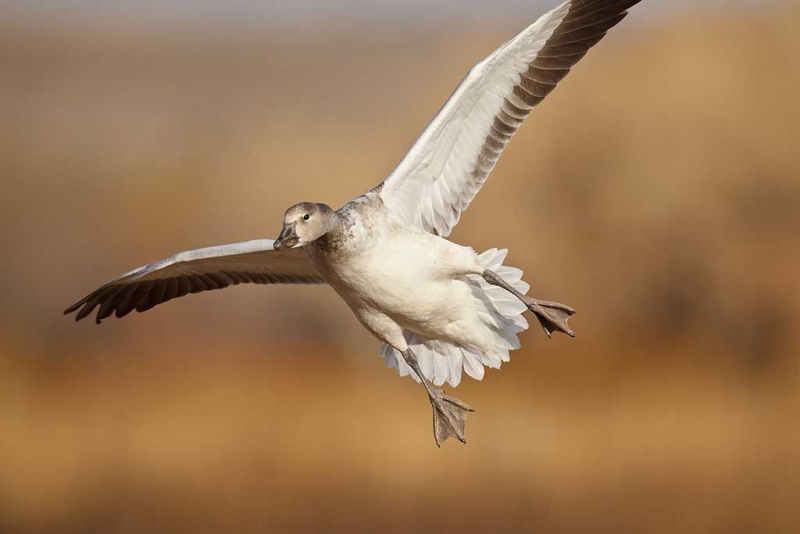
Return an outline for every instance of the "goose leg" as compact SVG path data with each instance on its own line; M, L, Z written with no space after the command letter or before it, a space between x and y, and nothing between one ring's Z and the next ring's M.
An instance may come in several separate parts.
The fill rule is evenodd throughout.
M408 349L401 353L406 362L414 371L420 379L426 390L433 410L433 427L435 440L438 447L449 437L454 437L466 444L465 433L466 416L470 412L474 412L473 408L458 399L445 395L443 391L433 387L420 370L416 355Z
M485 270L482 275L485 281L492 285L500 287L510 292L514 295L527 306L529 310L535 314L548 337L555 331L564 333L572 337L576 336L567 324L569 317L576 313L574 309L563 304L535 299L522 294L504 280L496 273L490 270Z

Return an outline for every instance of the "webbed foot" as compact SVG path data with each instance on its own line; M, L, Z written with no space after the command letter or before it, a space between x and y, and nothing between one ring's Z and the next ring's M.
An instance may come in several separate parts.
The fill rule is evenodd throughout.
M466 418L469 412L474 412L473 408L456 398L445 395L443 391L434 387L421 371L416 356L410 348L402 352L405 361L415 372L426 389L433 411L433 427L435 442L439 448L448 437L453 437L466 444L465 433Z
M525 296L522 300L527 306L529 310L535 314L541 325L548 337L551 337L553 332L557 331L568 335L574 338L575 334L569 327L567 321L576 311L570 307L559 303L539 300Z
M474 412L473 408L456 398L445 395L442 391L436 389L432 389L433 395L429 397L433 410L433 421L434 435L437 446L440 447L445 440L450 437L454 437L463 443L466 443L465 431L466 418L469 412Z
M501 276L494 272L488 269L483 272L483 277L486 282L492 285L500 287L510 292L526 305L529 310L535 314L541 325L548 337L551 337L553 332L558 331L566 334L572 337L576 336L567 324L569 317L576 313L571 307L555 302L543 301L524 295L504 280Z

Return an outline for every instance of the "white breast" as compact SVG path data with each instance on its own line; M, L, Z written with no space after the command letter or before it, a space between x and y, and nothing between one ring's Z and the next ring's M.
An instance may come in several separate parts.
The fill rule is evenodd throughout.
M458 246L444 239L412 228L395 226L387 223L369 228L369 245L362 247L355 246L346 254L312 258L328 281L353 309L357 315L378 311L388 316L404 328L433 337L451 337L448 333L455 329L469 328L469 324L476 320L471 292L468 285L458 278L468 274L480 274L483 269L474 252L469 248Z

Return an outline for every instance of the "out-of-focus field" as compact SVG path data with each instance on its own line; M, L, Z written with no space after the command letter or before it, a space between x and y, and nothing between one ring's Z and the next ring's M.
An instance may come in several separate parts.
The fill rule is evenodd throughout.
M468 425L468 445L432 443L429 406L420 387L384 368L378 346L329 288L246 287L192 296L120 321L72 323L60 310L101 282L140 264L189 248L277 235L284 208L302 199L341 205L388 174L470 65L521 26L519 22L426 26L367 33L358 25L265 36L98 27L0 22L0 246L0 532L316 532L791 533L800 531L800 116L799 10L787 5L732 11L700 7L665 18L648 16L646 2L579 65L522 129L451 238L479 249L510 247L510 263L524 269L536 296L573 304L578 339L548 339L534 327L504 369L458 387L457 395L477 408Z

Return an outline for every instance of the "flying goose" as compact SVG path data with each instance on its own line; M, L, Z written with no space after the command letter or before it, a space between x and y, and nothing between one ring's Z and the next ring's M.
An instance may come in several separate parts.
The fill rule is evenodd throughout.
M481 381L485 367L499 368L520 345L517 335L529 326L522 313L531 310L548 336L557 331L575 337L566 320L576 312L568 306L525 296L529 288L519 269L502 265L508 251L493 249L480 254L446 239L490 174L504 148L530 112L609 29L619 23L639 0L567 0L513 37L472 68L396 169L378 186L336 210L322 203L299 203L286 210L278 239L266 239L189 251L140 267L106 283L67 309L64 314L76 313L79 321L97 309L96 323L114 314L120 318L135 310L141 312L183 295L245 283L268 284L328 284L341 296L367 330L383 342L382 353L387 365L423 384L433 409L433 430L437 447L452 436L465 443L465 422L472 407L436 388L447 382L455 388L464 372Z

